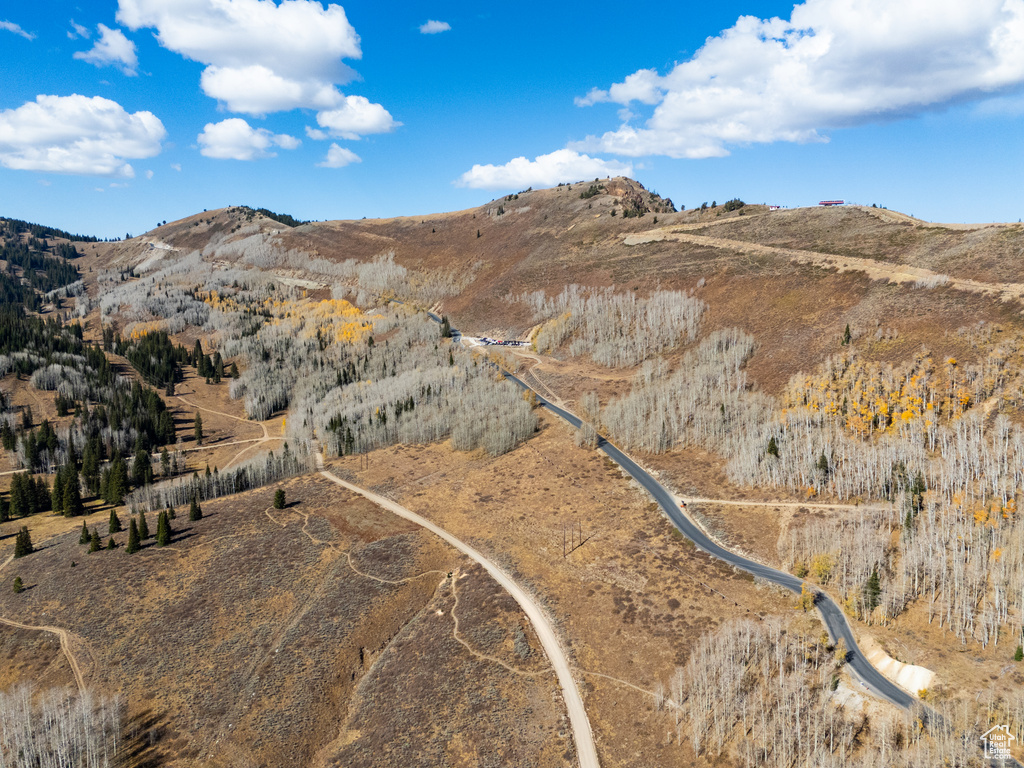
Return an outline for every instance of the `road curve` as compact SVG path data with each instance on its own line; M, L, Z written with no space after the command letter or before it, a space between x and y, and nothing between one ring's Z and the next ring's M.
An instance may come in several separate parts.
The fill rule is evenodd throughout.
M795 576L742 557L722 547L713 541L683 513L671 494L654 478L622 451L604 438L599 438L598 447L649 492L677 529L703 551L733 566L799 594L804 582ZM830 597L807 584L816 594L815 604L834 643L843 638L849 651L848 666L864 686L873 694L906 710L916 701L915 697L888 679L869 663L857 644L850 626L840 607ZM538 403L576 428L583 424L577 416L553 404L512 374L503 371L505 376L521 388L533 392Z
M70 648L69 634L67 630L58 627L29 625L12 620L0 617L0 623L20 629L32 631L40 631L56 635L59 640L61 649L70 666L80 693L85 693L86 688L82 671L75 657Z
M576 682L572 675L568 660L546 615L527 593L508 575L478 551L430 521L386 498L342 480L329 471L324 470L319 473L336 484L362 496L379 506L430 531L478 563L515 599L530 621L556 673L559 684L562 690L573 732L580 768L600 768L591 726Z

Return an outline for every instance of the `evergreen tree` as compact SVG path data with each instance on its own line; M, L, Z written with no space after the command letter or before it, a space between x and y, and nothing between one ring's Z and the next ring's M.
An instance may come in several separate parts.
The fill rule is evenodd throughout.
M203 352L201 343L199 339L197 339L194 346L190 361L192 365L198 369L203 358Z
M29 475L28 472L13 474L11 484L9 502L9 513L10 518L15 518L27 516L30 510L29 495L27 488Z
M771 436L766 450L766 454L777 458L779 457L779 453L776 439L774 435Z
M170 457L165 447L161 449L161 469L163 477L170 477Z
M203 437L203 425L201 415L196 412L194 426L194 434L195 440L198 445L202 445Z
M166 546L170 543L172 533L168 516L167 511L162 511L158 517L156 540L157 545L161 547Z
M79 543L82 545L86 544L90 541L91 537L88 527L85 521L83 521L82 529Z
M285 491L280 488L276 490L274 497L273 505L275 509L284 509L286 504L286 498Z
M99 467L99 439L98 435L87 441L83 452L82 467L82 473L84 481L90 493L98 495L99 489L100 474Z
M54 483L51 492L51 508L56 515L64 514L66 475L65 468L63 465L57 472L54 479Z
M149 455L143 448L136 451L132 469L132 483L137 486L147 485L151 483L153 478L152 467Z
M824 452L822 452L816 464L817 469L821 472L823 480L827 480L830 473L830 466L829 461Z
M30 532L27 527L22 526L17 535L15 543L14 558L20 558L32 553L34 550L31 540Z
M52 508L51 503L50 491L44 478L40 476L36 478L34 486L35 508L35 512L42 512Z
M237 366L235 362L232 362L230 366L230 375L232 379L237 379L239 374Z
M125 550L127 554L133 554L141 549L139 531L136 521L133 517L130 521L128 541Z
M124 503L124 497L128 487L128 477L127 468L124 461L120 456L116 456L113 461L110 468L107 472L107 479L104 496L104 500L108 503L114 506L118 506Z
M100 538L97 531L94 529L92 532L90 539L90 546L88 551L91 553L99 551L101 549L101 545Z
M150 537L150 534L146 517L145 512L141 509L138 514L138 532L140 539L144 541Z
M22 580L19 575L18 577L15 577L13 584L13 591L16 595L24 591L24 588Z
M112 534L120 532L123 530L122 524L119 517L113 508L110 513L109 522L108 534Z
M0 421L0 443L5 450L12 451L14 450L16 442L16 434L5 418Z
M852 336L849 324L847 324L843 335L842 342L843 347L850 344Z
M1013 659L1016 662L1024 661L1024 646L1018 645L1014 654Z
M113 550L117 548L116 541L112 535L108 540L106 548L108 550Z
M176 519L176 513L173 506L169 506L167 509L168 520L172 520Z
M873 570L864 588L864 602L867 613L870 613L879 603L881 591L880 580L876 569Z
M203 515L201 507L199 503L197 495L194 494L190 503L189 518L190 521L197 521L202 519Z
M69 466L70 471L65 479L63 513L65 517L78 516L84 513L84 506L82 501L79 478L77 470Z

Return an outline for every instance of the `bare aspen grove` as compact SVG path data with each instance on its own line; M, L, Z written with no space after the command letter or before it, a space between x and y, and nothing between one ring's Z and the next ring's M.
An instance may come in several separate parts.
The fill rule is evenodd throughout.
M780 621L733 621L699 640L686 666L678 668L670 681L659 686L655 703L674 724L674 739L691 744L694 754L713 760L732 753L744 768L759 766L815 768L930 768L934 766L962 767L979 765L978 737L1001 718L1019 717L1024 699L1019 697L1011 703L988 701L983 708L959 698L939 703L934 717L925 717L923 708L880 714L868 720L863 714L848 712L839 702L851 692L839 690L839 667L826 636L816 637L786 628Z
M1000 404L1015 405L1022 398L1021 339L991 332L970 334L981 362L962 366L955 360L933 361L925 350L901 368L863 362L853 348L829 359L817 373L794 377L780 402L749 388L743 367L756 348L753 337L733 329L711 333L670 372L662 360L647 361L637 375L631 393L611 401L600 414L608 433L630 448L657 453L688 445L700 445L728 458L730 478L743 485L785 488L809 495L828 494L842 500L883 500L883 507L843 514L789 533L779 552L788 567L838 591L850 613L869 621L887 622L919 597L927 600L929 616L964 641L999 642L1001 626L1013 643L1020 634L1024 599L1024 525L1017 512L1024 480L1024 430L999 412ZM864 588L875 573L880 593L866 601Z
M438 326L410 305L386 303L372 308L373 300L391 296L436 295L448 282L440 276L420 276L395 263L391 252L365 263L345 262L335 276L354 279L353 285L336 284L334 296L357 294L372 300L366 313L342 298L319 301L302 299L301 291L254 269L222 268L210 264L197 251L178 258L147 276L128 283L109 280L100 304L105 313L119 312L131 333L196 326L215 336L222 357L242 362L242 373L230 382L230 397L243 400L248 417L261 421L288 407L288 436L294 444L309 447L315 439L331 454L359 453L399 442L427 442L450 437L458 450L483 448L493 455L506 452L533 433L537 422L530 406L490 368L441 338ZM276 254L259 238L250 243L207 246L208 255L225 258L241 253L244 261L260 265L265 254Z
M121 740L124 727L124 706L119 698L112 699L96 696L87 691L75 694L59 689L36 692L27 684L5 692L0 692L0 768L31 766L42 768L61 768L68 766L87 768L105 768L118 764L116 757L123 746Z
M646 298L630 293L618 293L610 289L589 291L577 285L570 285L555 297L549 298L541 291L522 297L533 310L535 320L547 319L533 338L538 352L551 352L568 343L568 352L573 356L590 355L595 362L609 367L632 366L696 337L701 317L706 307L705 302L678 291L656 291Z

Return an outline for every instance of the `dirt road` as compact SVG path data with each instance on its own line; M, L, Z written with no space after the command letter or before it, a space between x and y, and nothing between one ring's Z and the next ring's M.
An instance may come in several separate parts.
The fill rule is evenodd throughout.
M562 690L574 736L580 768L599 768L599 763L590 723L578 687L567 659L548 618L533 599L506 573L476 550L430 521L386 498L351 484L324 470L320 474L340 486L360 495L383 508L430 531L481 565L517 602L532 624L555 671Z
M651 242L674 241L722 249L753 256L765 256L784 259L844 271L858 271L866 273L871 279L886 279L894 283L919 283L923 285L948 285L962 291L981 294L993 295L1004 301L1024 300L1024 283L990 283L940 274L927 269L869 259L763 245L744 241L692 234L679 227L667 227L624 236L623 243L628 246Z

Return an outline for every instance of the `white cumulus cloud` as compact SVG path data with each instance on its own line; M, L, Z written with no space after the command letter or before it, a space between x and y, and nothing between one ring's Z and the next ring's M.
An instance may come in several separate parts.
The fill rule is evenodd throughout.
M727 155L731 145L780 141L827 141L821 131L913 115L958 101L977 100L1024 84L1024 0L905 0L895 3L890 0L808 0L794 7L789 20L741 16L733 27L712 38L690 59L677 65L664 76L645 68L606 89L594 89L576 101L581 107L601 102L657 105L641 127L630 125L570 145L573 149L637 156L705 157Z
M147 110L129 114L116 102L100 97L87 97L75 94L70 96L39 95L34 102L29 102L15 109L0 111L0 164L12 169L109 176L134 177L134 170L127 160L153 157L159 153L166 131L160 120Z
M325 109L337 106L344 99L334 84L347 82L354 74L341 60L361 58L360 40L341 6L330 3L326 8L317 0L285 0L279 4L271 0L119 0L118 21L131 29L155 28L161 46L208 66L201 81L204 92L224 103L229 110L256 115L302 107Z
M229 118L217 123L206 124L203 131L198 137L201 155L218 159L250 160L277 156L270 148L295 149L301 144L300 140L287 134L274 134L266 129L254 129L242 118Z
M365 135L390 132L400 125L382 105L370 102L367 98L360 96L347 96L338 108L319 112L317 116L317 123L327 132L314 129L306 129L311 138L326 137L337 137L353 140Z
M8 21L0 21L0 30L5 30L23 37L28 40L33 40L36 35L24 31L18 24Z
M122 31L110 28L100 22L97 27L100 33L100 37L89 51L73 53L74 58L85 61L99 67L110 65L118 66L125 75L133 76L137 74L136 69L138 63L135 44L126 37Z
M434 20L429 20L420 26L419 31L423 34L436 34L450 30L451 28L450 24L446 22Z
M606 176L633 175L632 164L593 158L568 149L562 149L537 157L531 161L523 157L514 158L504 165L475 165L455 182L458 186L491 189L507 189L537 186L553 186L559 183Z
M362 161L354 152L335 143L332 143L323 162L317 164L318 166L329 168L339 168Z

